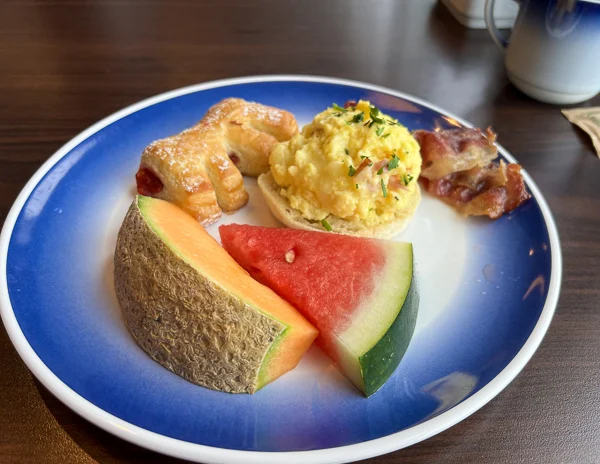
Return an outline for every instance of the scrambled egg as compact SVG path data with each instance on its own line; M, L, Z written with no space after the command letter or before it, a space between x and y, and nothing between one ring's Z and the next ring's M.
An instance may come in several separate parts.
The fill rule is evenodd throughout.
M347 220L359 222L369 227L393 221L411 207L410 201L414 201L421 164L420 147L408 130L394 119L382 113L368 102L360 100L355 107L345 109L335 105L319 114L295 136L289 141L276 146L270 156L271 172L278 185L282 187L280 193L287 198L291 206L300 211L307 220L321 221L331 214Z

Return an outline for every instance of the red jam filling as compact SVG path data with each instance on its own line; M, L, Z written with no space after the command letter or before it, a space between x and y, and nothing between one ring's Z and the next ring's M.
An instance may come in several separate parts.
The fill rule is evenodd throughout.
M230 152L228 155L231 161L236 165L238 164L240 160L239 156L235 153L234 152Z
M163 188L163 184L156 174L148 168L141 167L136 174L136 180L138 193L145 196L152 196L156 195L161 192Z

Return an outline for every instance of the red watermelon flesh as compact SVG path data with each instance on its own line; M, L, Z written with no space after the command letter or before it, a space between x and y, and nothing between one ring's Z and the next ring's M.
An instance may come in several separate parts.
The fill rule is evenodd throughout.
M329 233L232 224L219 226L222 244L232 257L257 280L272 289L299 310L321 332L316 342L339 366L352 382L368 396L378 389L393 372L405 351L413 331L418 301L413 284L412 246L407 243L353 237Z
M333 234L317 233L296 230L246 226L233 224L220 226L219 230L223 246L236 261L258 281L268 286L302 312L313 325L318 324L320 334L317 341L334 360L338 362L338 354L331 346L331 335L344 330L351 324L356 303L372 292L378 272L386 261L382 249L373 241L348 237L339 238Z

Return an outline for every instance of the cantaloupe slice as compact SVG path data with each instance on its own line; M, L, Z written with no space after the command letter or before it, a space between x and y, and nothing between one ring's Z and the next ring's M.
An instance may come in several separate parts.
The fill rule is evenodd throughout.
M289 304L265 286L252 279L206 231L193 218L171 203L138 195L130 207L119 233L115 255L115 288L128 328L139 345L160 364L190 381L212 389L234 393L252 393L294 368L319 333Z

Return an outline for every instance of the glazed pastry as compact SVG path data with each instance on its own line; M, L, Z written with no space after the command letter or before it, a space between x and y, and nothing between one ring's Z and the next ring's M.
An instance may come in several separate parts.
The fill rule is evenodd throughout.
M170 201L182 208L202 224L207 225L217 220L223 212L232 212L247 204L248 195L243 185L242 175L256 176L269 171L269 156L272 149L277 143L288 140L299 131L297 123L292 113L240 99L228 98L211 107L199 123L177 135L153 142L144 150L136 177L138 193Z

